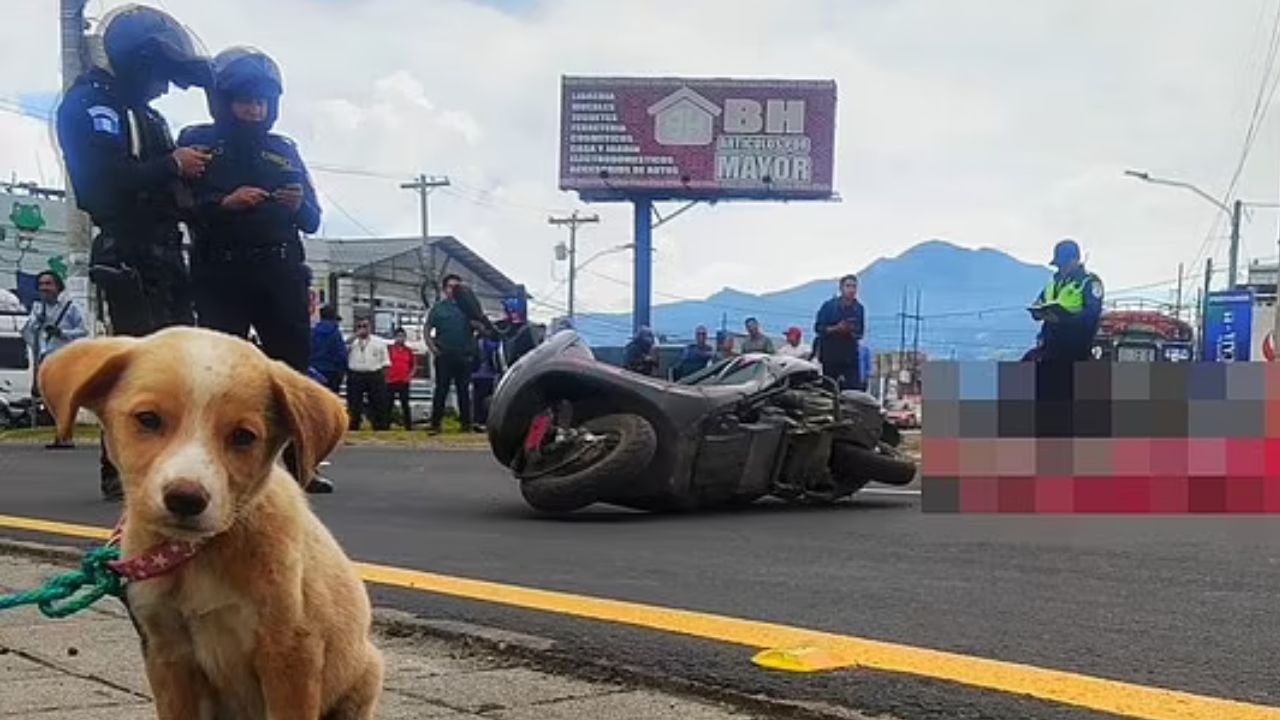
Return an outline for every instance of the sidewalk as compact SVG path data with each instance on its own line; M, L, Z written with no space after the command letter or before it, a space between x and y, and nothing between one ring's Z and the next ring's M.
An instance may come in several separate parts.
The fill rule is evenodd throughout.
M380 636L375 639L386 655L387 675L380 716L384 720L434 719L447 720L642 720L679 717L683 720L745 720L753 716L707 702L654 691L564 677L532 669L520 661L437 638ZM0 612L0 720L141 720L154 718L135 631L117 600L105 599L85 613L62 620L47 620L31 607ZM34 588L50 576L68 569L0 550L0 593Z

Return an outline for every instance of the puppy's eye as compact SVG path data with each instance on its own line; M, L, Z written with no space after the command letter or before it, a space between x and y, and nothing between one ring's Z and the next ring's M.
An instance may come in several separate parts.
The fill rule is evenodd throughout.
M256 433L243 428L234 430L230 437L230 442L234 447L243 448L250 446L258 439Z
M162 425L162 421L159 415L152 411L143 411L135 414L135 418L138 423L143 429L154 432L160 430Z

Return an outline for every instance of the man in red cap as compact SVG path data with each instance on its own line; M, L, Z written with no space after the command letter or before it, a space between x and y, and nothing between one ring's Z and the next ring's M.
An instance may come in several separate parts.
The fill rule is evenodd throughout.
M786 341L778 350L779 355L804 359L810 359L812 354L810 349L802 345L802 339L803 335L801 327L793 326L788 328L785 335Z

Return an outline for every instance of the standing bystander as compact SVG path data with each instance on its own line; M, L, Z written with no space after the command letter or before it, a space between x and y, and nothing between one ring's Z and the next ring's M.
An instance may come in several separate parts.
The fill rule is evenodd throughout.
M819 344L819 360L826 376L838 381L842 389L853 389L859 387L858 346L865 332L865 319L864 308L857 299L858 281L855 275L847 275L840 279L838 296L825 302L816 314L815 329Z
M394 341L388 350L390 363L386 376L391 403L398 401L401 413L401 421L406 431L412 431L412 418L410 404L410 389L412 380L417 371L417 357L414 350L406 345L407 334L403 328L397 328L394 333Z
M34 361L31 392L34 398L41 398L38 382L40 364L51 354L67 344L89 335L81 311L65 293L65 284L57 273L46 270L37 276L38 297L33 301L28 319L22 330L22 335L31 350ZM73 447L69 439L56 438L49 448Z
M310 367L324 378L324 384L335 393L339 393L347 370L348 349L339 326L341 319L333 305L327 305L321 308L318 321L311 331L310 354Z
M366 318L356 320L355 328L356 336L351 340L348 355L347 393L350 431L359 430L366 410L375 431L383 431L389 428L387 386L385 371L391 364L386 342L371 335L370 321Z
M872 369L872 350L867 344L860 344L858 349L859 363L859 381L858 388L864 392L868 390Z
M754 317L750 317L744 322L747 335L742 344L742 354L773 354L776 350L773 340L762 332L759 321Z
M488 405L500 373L499 353L500 343L497 339L489 337L480 337L478 343L478 358L471 376L473 409L472 417L478 429L487 425Z
M623 364L626 369L647 376L656 376L660 363L655 335L649 327L640 327L632 340L625 346L623 356Z
M679 361L673 370L673 379L678 380L684 377L705 369L712 361L716 352L708 340L708 329L704 326L698 326L695 330L695 341L685 347Z
M803 333L801 328L792 325L786 332L786 342L779 348L778 353L780 355L802 359L809 359L812 354L812 350L802 344Z
M445 297L434 305L428 313L425 341L432 355L435 380L432 412L429 433L435 435L441 432L446 399L452 386L455 392L463 432L473 431L471 412L470 387L473 355L476 351L475 334L471 323L453 296L461 281L459 276L451 274L445 277L442 284Z

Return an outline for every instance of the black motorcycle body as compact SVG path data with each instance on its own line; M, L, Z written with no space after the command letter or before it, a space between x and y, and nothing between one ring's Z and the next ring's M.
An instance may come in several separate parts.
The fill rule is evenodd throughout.
M490 405L488 431L494 457L512 470L529 505L546 512L569 512L598 502L651 511L704 509L746 504L767 496L802 502L828 502L851 495L871 481L900 485L911 483L917 471L914 464L897 456L900 433L888 423L879 402L866 393L840 390L813 362L780 356L747 355L725 360L675 383L644 376L597 361L583 339L571 330L562 330L522 357L502 376Z

